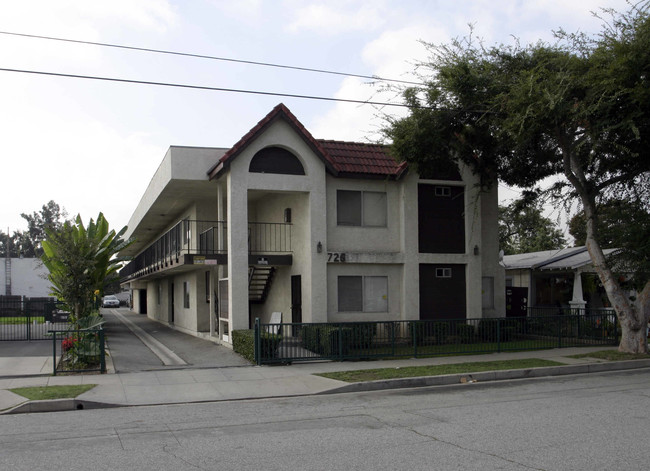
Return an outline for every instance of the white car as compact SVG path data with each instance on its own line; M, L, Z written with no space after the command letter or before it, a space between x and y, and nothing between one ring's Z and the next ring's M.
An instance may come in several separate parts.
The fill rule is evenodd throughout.
M120 302L118 298L116 296L112 295L108 295L103 298L102 305L102 307L106 308L113 307L118 307L120 306Z

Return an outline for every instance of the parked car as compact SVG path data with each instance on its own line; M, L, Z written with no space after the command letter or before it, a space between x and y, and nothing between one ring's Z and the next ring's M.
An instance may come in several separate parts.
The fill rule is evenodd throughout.
M108 295L103 298L102 305L102 307L106 308L111 307L118 307L120 306L120 302L116 296L112 295Z

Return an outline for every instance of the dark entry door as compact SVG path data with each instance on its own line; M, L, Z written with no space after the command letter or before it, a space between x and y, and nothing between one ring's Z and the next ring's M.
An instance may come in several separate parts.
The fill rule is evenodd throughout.
M446 319L466 319L466 290L465 265L459 264L421 264L419 268L420 282L419 288L420 300L420 320Z
M174 283L170 283L169 288L169 322L173 324L174 322Z
M147 292L148 291L140 289L142 290L139 290L139 295L140 313L143 314L147 314Z
M292 275L291 278L291 301L292 323L302 323L302 306L301 283L301 275ZM293 333L295 337L298 334L297 329Z

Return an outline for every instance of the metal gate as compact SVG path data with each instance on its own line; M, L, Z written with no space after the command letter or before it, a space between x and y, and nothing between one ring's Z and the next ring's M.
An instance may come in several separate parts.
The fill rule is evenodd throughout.
M16 341L51 340L50 330L68 328L68 313L63 310L63 305L52 298L29 298L18 296L0 296L0 341Z

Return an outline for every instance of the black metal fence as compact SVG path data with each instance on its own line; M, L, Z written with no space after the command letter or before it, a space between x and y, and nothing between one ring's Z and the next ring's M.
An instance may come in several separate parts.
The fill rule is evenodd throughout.
M613 310L589 315L534 316L513 318L477 319L456 320L368 322L300 324L291 323L262 324L257 320L255 326L255 358L257 364L302 361L369 359L467 354L602 345L617 345L619 337L617 319Z
M19 296L0 296L0 341L50 340L51 336L48 331L54 329L62 329L67 326L68 314L64 309L63 304L58 302L53 298L30 298Z
M106 373L105 337L103 328L99 327L94 329L79 329L75 330L71 329L53 330L50 331L53 344L53 375L60 373L70 373L95 372Z

